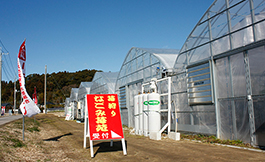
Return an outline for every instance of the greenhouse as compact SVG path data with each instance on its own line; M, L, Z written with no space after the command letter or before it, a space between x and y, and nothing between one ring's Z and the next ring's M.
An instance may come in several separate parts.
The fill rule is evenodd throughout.
M170 92L171 96L171 101L161 97L161 109L167 109L167 105L170 101L171 107L170 115L161 111L161 124L171 120L170 131L177 132L186 132L202 134L215 135L221 139L241 140L244 142L250 143L254 146L265 146L265 48L265 1L259 0L215 0L188 36L180 51L172 51L170 56L166 50L158 52L148 49L132 48L127 55L123 63L118 76L115 90L119 95L123 124L134 127L134 96L141 92L142 86L151 81L152 78L160 79L166 77L171 78L171 89L166 89L168 83L164 83L157 85L159 94ZM161 56L158 54L164 54L166 58ZM173 64L171 60L175 60Z
M84 117L86 102L85 103L86 94L89 94L90 93L90 89L92 85L92 82L81 82L79 87L78 89L77 100L78 102L76 111L77 115L77 120L79 120L83 121Z
M173 74L173 69L176 57L180 50L170 49L152 49L132 47L129 51L121 67L117 80L115 90L119 93L120 101L120 105L122 116L122 120L123 124L133 127L134 125L134 96L140 93L142 84L143 83L152 79L150 78L162 78Z
M77 113L76 115L77 104L78 88L73 88L72 87L71 92L69 99L70 104L69 102L70 107L69 105L70 110L67 111L70 113L70 119L76 119L77 115L76 117Z
M216 0L205 13L191 33L184 44L178 56L174 67L176 71L176 75L172 77L173 82L176 86L172 91L172 98L176 104L175 111L178 121L178 131L183 131L201 133L213 134L222 139L226 139L241 140L256 145L260 145L264 146L265 130L265 108L265 67L264 63L265 59L265 51L264 47L265 43L265 2L260 0L229 0Z
M178 121L178 131L184 131L200 133L215 134L218 138L235 140L239 139L254 145L264 145L265 131L264 127L265 119L265 74L265 68L264 64L265 58L264 42L265 36L264 32L265 28L265 15L264 8L265 2L260 0L229 1L221 0L216 0L210 7L198 23L189 36L183 46L177 59L174 67L176 70L177 75L173 76L172 79L175 85L175 89L172 89L172 98L176 104L175 110Z
M66 98L65 101L64 107L65 115L66 117L70 104L70 98Z
M90 94L111 94L115 93L115 85L118 73L119 72L96 72L94 76L92 81L92 85L90 89Z

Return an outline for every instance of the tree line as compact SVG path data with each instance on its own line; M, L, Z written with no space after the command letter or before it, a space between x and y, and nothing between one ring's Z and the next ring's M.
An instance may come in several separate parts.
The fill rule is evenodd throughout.
M81 82L91 82L93 79L95 73L97 72L101 72L101 70L97 70L93 69L91 70L85 69L85 70L74 72L65 72L67 71L62 72L47 74L46 98L46 102L54 103L54 104L58 106L65 102L65 98L70 97L71 89L74 88L78 88ZM28 93L31 97L34 92L34 87L36 87L37 93L38 103L43 105L44 101L44 84L45 74L39 75L41 74L31 74L27 76L26 76L25 80L26 84L26 89ZM2 103L9 103L14 106L14 82L11 81L7 82L6 81L2 81ZM16 82L16 88L18 91L16 95L16 107L18 108L20 104L21 98L19 83L18 79Z

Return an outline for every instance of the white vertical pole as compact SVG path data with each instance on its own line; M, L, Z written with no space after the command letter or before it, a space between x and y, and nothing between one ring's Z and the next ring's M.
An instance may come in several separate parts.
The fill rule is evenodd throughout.
M24 132L25 118L23 114L23 121L22 132L23 142L24 140ZM21 98L20 105L21 103L22 101L23 103L23 98L21 94Z
M93 142L94 141L90 140L90 147L91 157L94 157L93 148Z
M14 79L14 108L13 109L15 115L16 109L16 76Z
M2 99L1 101L2 97L1 99L2 92L1 89L2 85L1 87L2 77L2 55L5 53L2 53L2 49L0 46L0 114L2 114Z
M127 150L126 149L125 142L124 138L122 138L122 142L123 152L124 155L127 155Z
M24 128L25 118L23 114L23 133L22 131L23 140L24 142Z
M1 91L2 93L1 89L2 75L2 49L0 46L0 111L2 115L2 107L1 96L2 94Z
M168 77L168 135L171 130L171 77Z
M87 111L85 107L85 117L84 115L85 120L84 123L85 121L84 126L84 148L86 148L86 144L87 132L87 115L86 117Z

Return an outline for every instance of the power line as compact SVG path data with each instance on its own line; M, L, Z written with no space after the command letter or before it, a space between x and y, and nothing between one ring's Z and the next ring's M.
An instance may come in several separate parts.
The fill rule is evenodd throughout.
M10 77L10 75L6 70L4 66L3 65L3 69L4 73L8 80L12 80L8 77Z
M5 64L4 65L7 65L7 68L8 70L12 74L13 73L13 75L17 75L14 73L14 71L12 71L12 68L11 69L9 64L7 60L6 57L3 58L5 59ZM9 55L9 54L8 54ZM5 55L4 56L5 56ZM12 66L11 67L12 67Z
M4 48L7 53L9 53L7 49L5 47L1 40L0 39L0 43L1 43L3 48Z
M8 54L9 60L11 64L12 69L15 75L17 74L15 68L14 69L15 65L14 67L10 57L10 53L9 56Z
M9 52L6 48L1 40L0 41L0 42L2 46L2 47L5 51L5 53L8 53L9 57L8 55L8 59L5 57L4 56L5 62L6 63L2 64L5 76L9 79L7 80L13 80L9 78L14 78L12 77L17 75L17 74L15 70L12 62L10 56Z

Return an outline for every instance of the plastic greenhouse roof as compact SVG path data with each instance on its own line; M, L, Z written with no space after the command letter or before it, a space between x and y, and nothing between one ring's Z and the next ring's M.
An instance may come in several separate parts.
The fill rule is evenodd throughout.
M78 89L80 88L73 88L71 89L70 102L75 101L77 101Z
M90 93L90 89L92 85L92 82L81 82L78 90L78 94L77 98L78 100L82 99L85 95Z
M117 78L119 72L96 72L95 74L92 82L93 82L97 79L101 77L102 77L103 81L104 82L100 84L103 84L105 83L106 84L109 91L109 93L115 93L115 86ZM92 86L94 85L92 85L91 88L93 88Z
M115 83L118 75L118 72L96 72L99 73L106 81L106 83Z
M180 60L177 59L175 65L180 64L185 64L186 60L180 55L187 53L189 54L189 58L188 63L202 60L208 57L210 57L211 53L209 45L212 40L213 50L213 55L217 55L226 51L239 47L244 46L255 41L252 30L249 26L252 25L250 4L249 0L245 1L241 0L235 0L229 1L228 7L229 6L230 21L227 20L227 16L226 12L227 8L225 0L215 0L207 10L191 32L183 45L179 54ZM265 9L263 0L257 0L252 2L254 3L253 9L255 21L257 22L264 19L264 11ZM264 38L264 23L258 23L255 25L256 29L256 35L261 38ZM229 35L233 35L233 39L229 40ZM231 24L231 28L229 31L229 21ZM209 30L209 23L211 28ZM211 34L211 40L209 35L209 34Z
M165 68L169 73L173 69L175 61L179 53L179 50L175 49L164 49L148 48L144 48L132 47L127 54L120 69L119 74L117 79L116 88L118 88L127 84L127 83L134 82L138 80L143 80L145 81L149 79L154 76L157 70L151 70L151 68L153 68L157 69L157 67L161 68Z
M140 49L147 52L152 54L158 58L165 67L165 68L169 69L167 68L173 68L174 66L175 61L178 54L179 54L180 50L176 49L164 49L148 48L142 48L132 47L135 48Z
M137 49L141 49L150 53L159 54L178 54L179 52L179 50L175 49L163 49L149 48L139 48ZM134 47L132 48L136 48L138 47Z

